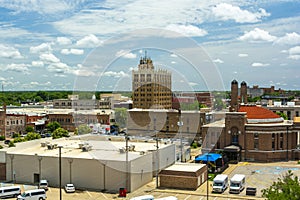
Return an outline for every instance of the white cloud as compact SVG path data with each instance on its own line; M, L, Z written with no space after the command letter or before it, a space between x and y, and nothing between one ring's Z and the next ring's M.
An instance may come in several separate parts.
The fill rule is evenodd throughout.
M132 59L136 58L138 56L135 54L130 52L130 51L125 50L121 50L116 53L116 57L121 57L125 58Z
M207 35L207 31L199 28L195 26L191 25L185 25L171 24L166 27L167 30L175 32L180 34L181 35L177 35L178 38L179 37L183 35L189 37L201 37ZM175 34L174 36L175 38L177 36Z
M76 49L73 48L69 49L63 49L61 50L61 54L67 55L71 54L76 55L80 55L84 54L84 50L80 49Z
M71 67L64 63L59 62L57 63L52 63L49 65L48 65L47 69L49 72L60 73L73 73L73 69L72 71Z
M295 46L297 47L290 48L289 51L290 54L300 54L300 46Z
M0 44L0 57L7 58L15 59L19 59L23 58L23 57L19 51L19 50L13 47L5 46L7 45Z
M44 66L44 62L42 61L32 61L31 65L34 67L43 67Z
M300 44L300 35L295 32L291 32L293 33L286 33L286 35L277 39L274 43L278 44L282 44L293 45Z
M68 45L72 44L72 42L69 38L65 37L57 37L56 39L56 43L59 45Z
M288 58L294 60L300 60L300 55L289 55Z
M224 61L218 58L218 59L213 60L214 63L221 63L219 64L224 63Z
M171 55L170 53L170 57L175 57L173 58L179 57L177 55L172 53Z
M296 46L294 47L289 49L288 52L289 54L288 58L291 59L296 60L300 60L300 46Z
M255 28L254 30L248 32L246 31L242 37L241 35L238 39L242 41L251 41L255 42L264 41L271 42L276 40L276 37L271 35L270 34L268 31L263 30L259 28Z
M23 1L15 0L11 0L9 1L2 1L1 3L1 7L4 7L13 10L17 13L22 12L36 12L42 14L48 14L63 13L71 10L75 8L77 4L81 2L79 1L74 3L66 1L58 0L44 1L46 0L21 0Z
M110 9L89 9L87 6L84 10L77 12L72 16L53 23L54 27L63 33L80 36L92 33L109 38L117 34L122 34L146 28L156 28L161 29L166 27L171 24L190 24L197 25L201 24L204 20L203 18L208 16L210 11L209 7L213 5L213 2L194 0L189 0L172 2L156 0L150 1L146 0L132 1L126 1L113 0L109 1L101 1L97 3L94 3L94 6L109 8Z
M171 61L171 64L176 64L176 62L175 61Z
M221 3L212 8L212 14L219 19L225 21L229 20L233 20L238 23L254 23L260 21L262 17L265 17L270 16L270 13L267 13L264 9L260 8L259 11L260 12L253 13L246 10L242 10L240 7L231 5L232 4L225 3Z
M39 57L41 60L49 63L56 63L60 62L60 59L59 59L54 55L51 53L43 53L45 54L41 54Z
M104 72L103 75L106 76L118 78L124 77L128 77L130 76L123 71L118 72L110 71L106 71L108 72Z
M98 46L102 43L101 42L95 35L91 34L90 34L86 36L76 42L76 46L84 48L93 48Z
M197 86L198 84L194 82L188 82L189 85L193 87L193 86Z
M94 76L97 74L92 71L87 69L77 69L79 70L74 70L74 75L79 76L85 77Z
M241 53L237 55L240 57L248 57L248 54Z
M0 68L4 71L8 71L21 72L27 74L29 73L29 70L27 65L23 63L17 64L14 63L6 65L6 67L2 67Z
M30 47L30 53L47 53L52 51L51 44L49 43L43 43L37 46Z
M253 62L251 66L254 67L265 67L271 65L267 63L260 63L254 62L254 64Z
M39 83L35 81L31 82L30 81L30 85L39 85Z

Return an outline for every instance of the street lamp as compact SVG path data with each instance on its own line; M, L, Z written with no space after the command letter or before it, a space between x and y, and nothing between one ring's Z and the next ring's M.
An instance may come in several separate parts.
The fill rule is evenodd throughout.
M59 150L59 186L60 190L59 194L60 198L58 199L62 200L62 190L61 187L62 189L61 184L62 173L61 170L62 172L61 167L61 150L62 146L58 146Z
M179 125L180 133L180 159L182 163L183 161L183 150L182 135L182 128L183 124L181 116L180 117L180 121L177 122L178 127Z
M70 170L69 168L70 175L69 173L70 177L69 176L70 179L70 183L72 183L72 167L73 159L71 158L68 159Z
M207 200L209 199L209 172L208 157L210 156L209 153L207 153L206 158L207 163L206 161L207 167Z
M41 158L43 157L38 155L38 154L35 154L37 157L39 164L39 181L40 181L42 176L41 171L42 173L41 169L42 171L41 166L41 162L43 158Z

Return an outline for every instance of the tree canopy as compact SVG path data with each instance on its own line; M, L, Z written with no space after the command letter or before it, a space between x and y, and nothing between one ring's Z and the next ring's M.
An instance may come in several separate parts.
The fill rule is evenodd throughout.
M116 108L115 111L115 120L117 124L120 128L125 128L127 124L127 109L125 108Z
M270 187L262 190L262 196L268 199L269 200L299 200L300 198L300 185L298 177L293 174L291 170L289 170L286 175L285 174L282 178L278 178L278 181L273 183Z
M81 135L82 134L87 134L92 132L92 130L89 126L85 124L80 124L82 125L79 125L77 130L77 134Z
M56 121L48 123L46 127L48 130L49 131L52 133L53 132L57 129L61 127L61 125L57 122Z
M69 137L69 132L66 130L62 128L57 128L52 134L52 138L55 139L63 137Z

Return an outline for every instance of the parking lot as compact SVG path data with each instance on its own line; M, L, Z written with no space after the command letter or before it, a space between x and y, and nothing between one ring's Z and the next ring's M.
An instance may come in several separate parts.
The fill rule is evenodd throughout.
M236 174L246 174L246 187L257 187L257 192L256 196L247 196L245 189L239 194L229 194L228 189L223 194L216 194L211 192L211 183L209 183L209 200L215 200L254 199L261 199L261 190L269 186L280 177L285 174L288 170L292 170L294 174L300 177L300 165L293 161L294 162L270 163L263 164L261 163L252 163L242 162L236 165L231 165L224 173L228 174L229 178ZM129 199L133 197L149 194L153 195L156 198L160 198L170 196L176 196L180 200L203 200L207 199L207 191L206 193L207 184L205 183L196 190L195 191L170 189L156 189L155 180L154 180L135 191L127 194L126 198L122 197L118 197L118 193L105 193L93 191L86 191L78 190L74 193L66 193L62 188L62 199L66 200L83 199L97 200L110 199ZM60 192L59 188L50 187L47 193L47 200L55 200L59 199ZM37 186L27 185L21 185L22 192L23 191L37 188ZM12 185L10 184L2 184L2 186L7 185ZM9 199L15 199L14 197Z

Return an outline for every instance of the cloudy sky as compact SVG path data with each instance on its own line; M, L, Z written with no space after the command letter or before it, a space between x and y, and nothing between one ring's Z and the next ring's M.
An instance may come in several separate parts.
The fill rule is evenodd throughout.
M237 0L218 1L182 0L175 1L159 0L137 0L128 1L110 0L106 1L94 0L0 0L0 82L4 91L25 90L71 90L75 89L86 90L131 90L131 72L137 68L140 57L146 54L151 57L157 69L166 69L172 71L173 85L173 90L207 90L222 89L229 90L230 82L234 79L247 82L248 86L258 85L264 87L273 86L288 90L300 89L300 1L280 0L241 1Z

